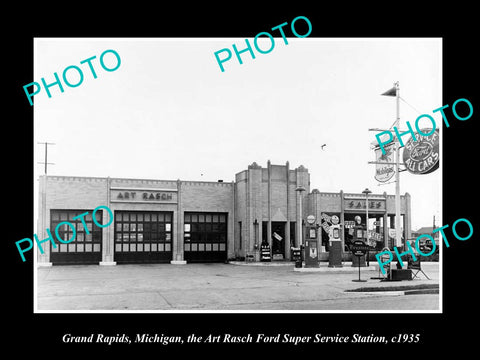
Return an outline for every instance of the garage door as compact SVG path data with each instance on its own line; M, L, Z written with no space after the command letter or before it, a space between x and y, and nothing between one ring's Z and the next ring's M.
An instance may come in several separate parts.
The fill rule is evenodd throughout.
M50 241L50 260L53 265L82 264L98 264L102 258L102 228L93 225L92 210L50 210L50 229L53 237L55 237L56 247L54 247ZM97 223L102 224L102 210L96 210L95 217ZM70 243L64 244L56 240L57 235L66 242L73 238L75 232L75 237ZM82 223L82 218L85 223L88 233ZM78 217L78 216L88 212L88 214Z
M115 211L115 246L114 261L120 264L125 263L168 263L172 258L172 220L173 216L172 212L154 212L132 211Z
M224 262L227 258L227 213L221 213L185 212L184 217L184 259L188 262Z

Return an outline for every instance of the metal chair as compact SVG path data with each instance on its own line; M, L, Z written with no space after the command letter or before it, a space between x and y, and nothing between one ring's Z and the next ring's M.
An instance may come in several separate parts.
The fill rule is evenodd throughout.
M410 255L408 258L408 262L407 269L413 270L412 271L412 280L418 277L418 273L421 272L429 281L430 279L421 268L421 260L413 261L413 259Z

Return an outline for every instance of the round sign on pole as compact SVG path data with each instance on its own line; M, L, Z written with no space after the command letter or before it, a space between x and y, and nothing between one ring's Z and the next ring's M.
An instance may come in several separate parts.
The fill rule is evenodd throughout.
M307 223L311 225L314 224L316 219L314 215L308 215L306 219Z
M414 133L417 141L413 141L413 136L405 145L403 153L403 159L406 169L413 174L428 174L439 168L439 131L437 128L431 135L425 136L418 133ZM428 135L432 129L422 129L421 132Z

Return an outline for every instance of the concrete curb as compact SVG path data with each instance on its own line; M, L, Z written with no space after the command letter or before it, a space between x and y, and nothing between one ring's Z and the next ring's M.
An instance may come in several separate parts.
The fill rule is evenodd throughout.
M354 289L348 289L344 292L373 292L396 291L400 291L411 292L424 291L439 290L439 283L434 283L432 284L422 284L400 285L384 286L366 287L362 287Z
M422 290L417 290L399 291L395 290L391 291L391 290L374 291L356 292L357 294L373 296L393 296L414 295L439 294L439 290L437 289L426 289Z
M323 267L321 264L319 268L304 268L306 267L298 268L294 268L293 270L297 272L339 272L358 273L358 267L353 267L350 265L345 265L342 267L330 267L324 265ZM379 269L372 266L365 267L361 267L360 270L361 272L366 271L374 271Z
M232 261L227 262L231 265L244 266L259 266L270 267L285 266L292 267L293 271L300 272L341 272L358 273L358 267L351 267L352 263L346 262L344 263L343 267L328 267L328 264L324 264L320 263L320 267L316 268L308 268L304 267L298 268L295 267L295 262L291 261L284 261L258 262ZM365 266L360 268L360 271L378 271L378 267L372 266Z
M283 266L292 267L294 271L299 272L358 272L358 267L352 267L350 262L345 262L343 267L328 267L328 263L320 263L320 266L317 268L304 268L306 267L298 268L295 267L295 262L282 261L262 262L256 262L234 261L229 261L228 264L242 266L247 266L274 267ZM372 271L377 270L378 272L378 267L372 266L367 267L361 267L361 271Z
M228 264L239 266L271 267L292 267L294 272L303 272L307 273L324 272L328 273L331 272L358 273L358 267L352 267L352 262L343 262L343 267L329 267L327 262L320 262L318 268L305 268L303 263L302 268L295 268L295 262L289 261L256 262L234 261L228 261ZM370 262L370 266L361 267L360 270L361 272L366 271L374 271L379 272L378 263L374 263ZM433 267L438 267L440 263L436 262L426 262L422 264L423 270L427 272Z
M421 290L416 290L404 291L404 295L415 295L432 294L439 294L439 289L425 289Z

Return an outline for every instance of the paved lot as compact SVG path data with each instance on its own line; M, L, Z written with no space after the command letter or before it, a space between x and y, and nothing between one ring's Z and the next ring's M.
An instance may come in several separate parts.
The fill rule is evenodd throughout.
M369 281L361 283L352 282L359 277L356 269L337 271L326 271L313 273L293 271L293 266L243 266L228 264L192 264L182 265L156 264L154 265L80 266L57 266L37 269L37 307L38 311L49 310L167 310L173 311L187 310L365 310L439 310L439 294L415 295L406 295L402 292L389 291L371 292L345 292L345 290L366 287L384 287L387 291L389 287L403 285L438 284L439 280L438 264L428 264L425 270L432 280L419 280L396 282L382 282L370 278L378 275L378 271L362 271L361 277Z

